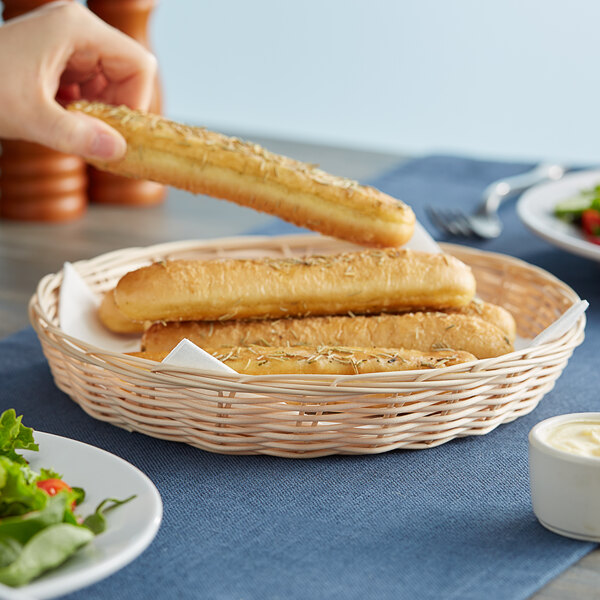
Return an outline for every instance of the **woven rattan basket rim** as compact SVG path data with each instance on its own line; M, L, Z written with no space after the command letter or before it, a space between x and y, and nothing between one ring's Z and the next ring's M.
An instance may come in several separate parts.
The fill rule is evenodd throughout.
M373 454L398 449L423 449L437 446L458 437L482 435L533 410L545 393L551 390L584 335L585 317L558 339L497 357L438 369L342 376L312 375L212 375L199 370L169 366L97 348L65 335L58 325L58 296L63 271L44 276L30 302L30 317L49 362L56 384L92 417L146 435L189 444L208 451L232 454L262 454L293 458L309 458L334 454ZM577 293L549 273L512 257L449 245L444 248L469 264L479 274L482 292L499 295L507 305L519 309L517 322L528 337L537 334L578 299ZM284 254L336 252L357 248L330 238L300 234L293 236L228 238L219 240L175 242L143 248L130 248L110 253L73 265L98 294L111 288L123 273L156 259L179 257L194 250L206 256Z

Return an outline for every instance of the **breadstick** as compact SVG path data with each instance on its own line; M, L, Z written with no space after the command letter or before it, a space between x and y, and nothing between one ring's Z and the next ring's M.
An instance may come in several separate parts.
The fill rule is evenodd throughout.
M142 333L145 328L144 322L134 321L127 318L118 308L114 300L114 290L111 290L104 295L98 311L99 318L103 325L113 332L126 334L137 333Z
M322 374L341 375L439 368L475 360L474 356L466 352L444 351L422 352L415 350L384 348L364 348L337 346L268 347L260 346L243 346L206 349L215 357L239 373L253 375L282 374ZM157 353L141 352L132 355L161 362L168 352Z
M442 312L450 314L455 313L480 317L484 320L493 324L503 331L512 344L516 337L516 325L514 317L503 307L474 298L467 306L456 308L438 309ZM110 290L105 296L99 310L99 317L103 324L110 330L116 333L142 333L151 323L147 321L143 323L130 320L118 309L114 300L114 290Z
M510 312L498 305L475 298L466 307L444 309L443 312L448 313L455 313L473 316L479 316L484 320L497 326L507 337L513 344L516 337L516 323L514 318Z
M273 320L206 322L155 323L144 333L141 344L142 350L152 353L168 352L185 337L204 349L208 347L256 345L271 346L320 345L371 347L403 348L429 352L433 350L467 351L480 359L498 356L514 350L511 341L498 327L478 317L459 314L448 314L437 312L421 312L395 315L309 317Z
M354 181L330 175L313 166L269 152L255 144L196 127L187 126L167 120L157 115L103 104L79 101L70 105L69 109L83 112L104 121L121 133L127 141L127 152L124 158L114 162L89 161L98 168L121 175L152 180L190 191L232 201L259 211L272 214L297 225L363 245L382 246L399 246L407 242L413 234L415 215L407 205L371 187L363 186Z
M514 317L503 307L474 298L466 307L442 309L438 311L450 314L455 313L480 317L501 329L512 343L516 337L516 325ZM118 309L114 300L114 290L110 290L104 297L99 310L99 317L103 324L110 330L116 333L142 333L152 323L148 322L144 323L130 320Z
M345 253L329 256L312 256L304 258L265 258L249 260L227 259L221 260L160 262L131 272L122 277L115 290L115 301L120 311L129 318L140 321L219 320L258 318L275 318L293 316L395 312L417 309L465 306L475 295L475 281L470 268L452 256L397 249L384 249Z

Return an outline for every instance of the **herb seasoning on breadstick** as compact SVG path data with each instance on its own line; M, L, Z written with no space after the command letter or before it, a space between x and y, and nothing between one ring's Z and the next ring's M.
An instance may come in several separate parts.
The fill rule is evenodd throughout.
M475 316L434 312L420 312L397 315L347 316L331 316L252 321L155 323L143 334L141 346L143 350L156 354L171 351L184 337L205 349L221 346L261 345L266 346L340 346L379 347L413 349L425 352L436 350L466 351L481 359L498 356L513 351L513 344L504 331L493 324Z
M477 316L499 328L510 342L512 345L516 338L516 323L512 314L504 308L498 305L476 298L464 307L443 309L443 312L450 314L461 314L469 316Z
M95 167L120 175L151 180L193 192L224 199L264 212L276 215L289 222L331 236L370 246L401 246L410 239L414 230L415 216L410 207L378 190L341 177L330 175L311 165L269 152L258 145L196 127L186 126L155 115L133 110L123 106L116 107L103 104L78 101L69 106L70 110L80 111L102 120L121 133L128 143L125 158L112 162L90 161Z
M274 347L247 346L243 347L228 347L209 349L211 354L239 373L251 375L296 374L314 374L347 375L440 368L476 360L474 356L466 352L440 351L423 352L396 348L364 348L337 346L301 347ZM138 352L130 355L162 362L167 353Z
M476 284L471 269L454 257L443 254L432 254L400 249L368 250L325 256L316 255L300 258L222 259L187 261L163 261L131 272L122 277L115 288L114 298L118 308L126 317L137 321L220 320L342 314L362 314L464 306L474 298Z

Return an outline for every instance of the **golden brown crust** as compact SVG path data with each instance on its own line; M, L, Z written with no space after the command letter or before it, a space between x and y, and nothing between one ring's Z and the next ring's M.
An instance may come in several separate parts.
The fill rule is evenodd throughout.
M377 246L399 246L407 242L412 235L415 221L414 213L407 205L371 187L363 186L354 181L330 175L311 165L271 153L257 145L200 128L182 125L155 115L120 107L81 101L71 104L69 109L83 112L104 121L121 133L127 141L127 153L123 159L108 163L91 161L96 167L116 174L156 181L193 192L225 199L272 214L297 225L359 244Z
M475 298L467 305L463 307L440 309L440 311L449 314L459 314L477 316L495 325L502 330L511 343L514 343L516 336L516 323L512 314L501 306ZM102 323L110 330L116 333L143 333L151 324L148 320L144 323L130 320L118 309L114 300L114 289L105 294L99 310L99 316Z
M478 317L458 314L448 314L437 312L419 312L399 315L347 316L331 316L282 319L278 320L206 322L154 323L144 334L142 340L142 350L152 353L170 352L184 337L203 348L226 346L260 345L269 346L321 345L399 348L412 349L424 352L447 350L468 352L479 358L488 358L502 355L513 350L512 342L498 327Z
M239 373L253 375L284 374L321 374L344 375L440 368L475 360L474 356L466 352L444 351L423 352L396 348L364 348L337 346L301 347L279 347L245 346L216 348L207 350L214 356ZM139 352L131 355L161 362L169 352L158 353Z
M475 298L467 305L463 307L443 309L443 312L449 313L455 313L473 316L478 316L484 320L497 326L507 337L513 344L516 337L516 323L514 318L510 312L498 305Z
M451 256L398 249L383 249L295 259L278 259L186 261L161 262L131 272L122 277L115 290L115 300L120 311L131 319L156 321L195 320L220 320L333 314L394 312L425 308L439 308L465 305L474 297L475 281L470 268Z
M141 333L145 330L144 322L134 321L126 317L118 308L114 300L114 290L110 290L104 295L98 311L99 318L103 325L113 332L126 334L135 333Z

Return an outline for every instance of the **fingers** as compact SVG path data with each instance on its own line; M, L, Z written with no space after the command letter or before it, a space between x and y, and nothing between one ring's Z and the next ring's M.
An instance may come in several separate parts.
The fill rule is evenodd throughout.
M154 56L129 37L113 30L103 31L105 38L100 37L96 43L104 43L100 58L102 73L107 81L107 86L103 93L102 99L107 103L119 105L124 104L132 108L137 108L145 110L149 107L155 86L157 66Z
M78 85L74 84L65 85L61 84L57 92L56 97L56 101L65 106L77 100L81 99L80 89Z
M121 135L104 123L79 113L68 113L59 105L81 97L113 104L124 104L134 108L148 109L156 81L156 62L153 56L136 41L108 25L79 3L62 1L49 4L22 17L9 21L0 28L0 73L10 74L10 80L0 85L0 137L29 140L66 152L103 160L113 160L122 156L126 148L125 141Z
M85 99L94 99L101 98L108 86L107 78L102 73L98 73L90 79L80 85L80 96Z
M87 9L75 2L65 4L61 3L50 5L49 16L58 26L53 30L61 32L65 54L62 69L61 82L67 84L71 83L84 84L101 73L107 84L99 89L97 85L83 90L81 96L89 100L100 100L113 104L124 104L133 108L148 109L154 90L157 69L155 57L135 40L107 24Z
M61 78L61 82L66 83L82 83L101 71L100 58L99 53L91 49L77 50L70 56Z
M99 95L86 99L99 99L112 104L124 104L132 108L148 109L152 98L157 72L156 59L142 45L123 33L111 27L85 9L80 16L94 28L93 32L78 30L80 36L75 41L75 50L70 57L66 68L84 78L98 69L106 80L106 86ZM84 89L81 96L86 97Z
M61 84L75 83L81 85L81 97L90 100L100 100L112 104L124 104L132 108L148 109L153 94L156 74L156 61L152 55L135 41L115 30L108 29L102 24L100 35L94 38L94 46L77 49L70 57L61 78Z
M126 152L126 143L123 137L116 131L101 121L83 114L68 112L57 104L54 103L45 107L40 113L33 127L36 132L37 142L62 152L79 155L83 157L110 161L120 159Z

